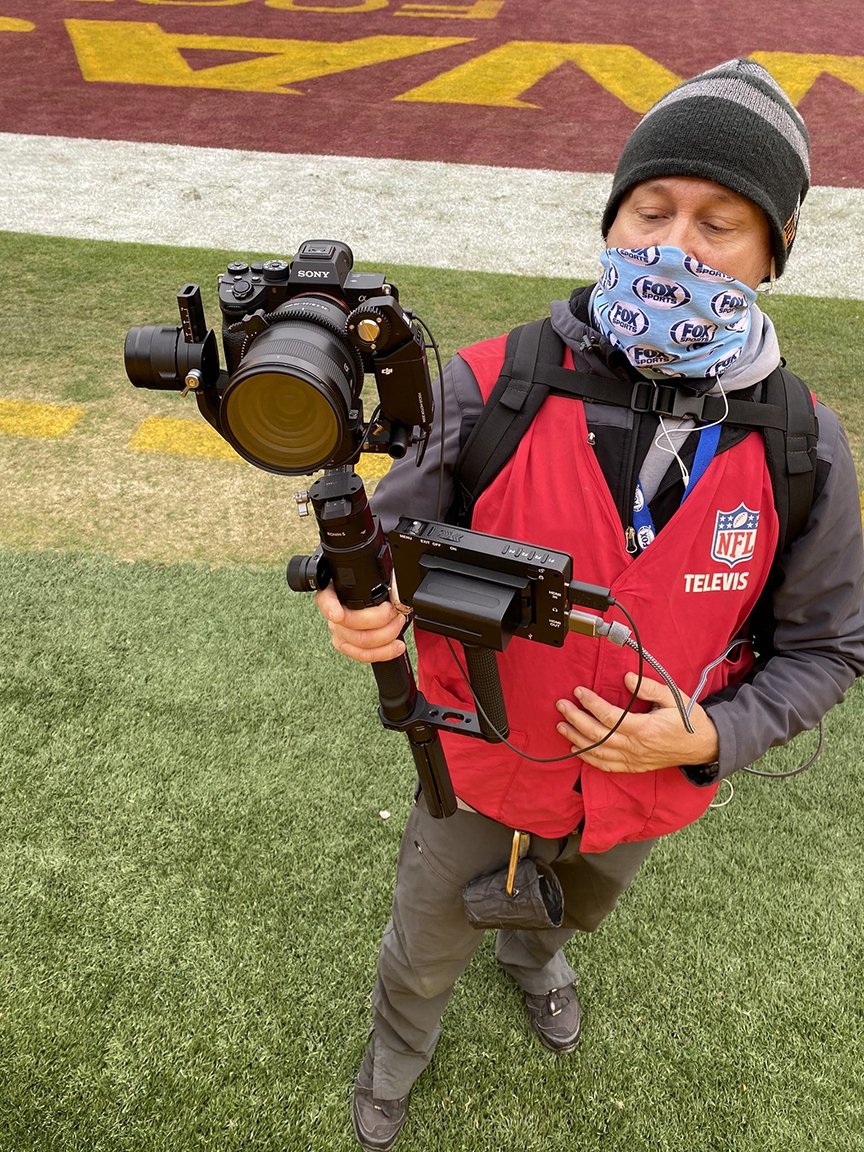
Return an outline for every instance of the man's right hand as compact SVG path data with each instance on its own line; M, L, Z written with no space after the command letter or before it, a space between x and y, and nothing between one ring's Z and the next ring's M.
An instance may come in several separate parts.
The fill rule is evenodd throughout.
M358 662L369 663L384 661L397 658L405 652L407 645L399 638L407 619L388 601L373 607L355 610L344 608L331 585L317 593L315 598L318 607L328 624L333 645L335 649Z

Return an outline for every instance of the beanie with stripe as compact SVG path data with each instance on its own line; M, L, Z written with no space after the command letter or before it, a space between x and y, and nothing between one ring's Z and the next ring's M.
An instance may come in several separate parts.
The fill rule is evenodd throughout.
M780 86L760 64L748 59L733 59L680 84L665 95L646 114L626 142L614 175L612 190L602 218L602 231L605 238L628 191L645 180L673 176L688 176L711 180L748 198L763 210L770 224L776 275L781 275L796 234L799 208L810 186L809 136L804 122Z

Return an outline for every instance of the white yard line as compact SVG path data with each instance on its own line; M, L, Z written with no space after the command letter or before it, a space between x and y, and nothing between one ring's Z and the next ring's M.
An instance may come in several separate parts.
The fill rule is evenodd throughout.
M597 273L598 223L610 183L610 175L352 157L300 155L0 133L0 169L3 175L0 221L1 230L97 239L221 248L240 254L256 251L290 256L303 239L335 237L350 244L358 261L387 267L398 264L590 279ZM777 286L786 293L864 299L864 189L814 187L802 210L800 234L788 271Z

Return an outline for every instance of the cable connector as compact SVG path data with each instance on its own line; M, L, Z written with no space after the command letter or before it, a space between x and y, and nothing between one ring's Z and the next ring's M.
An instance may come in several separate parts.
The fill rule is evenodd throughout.
M571 609L568 615L568 630L593 637L602 637L619 646L625 646L633 634L622 622L607 622L597 616Z
M568 585L568 597L570 602L585 607L603 611L612 606L615 602L611 594L610 589L605 587L574 580Z

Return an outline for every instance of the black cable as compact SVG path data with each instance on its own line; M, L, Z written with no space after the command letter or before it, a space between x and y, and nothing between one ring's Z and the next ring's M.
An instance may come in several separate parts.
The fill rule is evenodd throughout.
M818 736L817 747L810 757L801 765L795 769L782 772L772 772L761 770L748 766L741 768L744 772L767 779L781 779L794 777L801 774L812 766L821 754L824 743L824 725L821 718L818 723Z
M632 710L642 683L644 662L642 645L635 622L625 607L612 598L609 605L618 608L627 620L638 646L638 658L637 682L629 699L619 718L601 739L570 753L548 758L542 758L529 755L515 746L499 733L478 700L465 670L462 665L449 637L445 637L448 648L467 687L477 710L492 731L496 733L503 744L521 758L540 764L561 762L574 759L602 745L615 733Z
M438 375L438 381L440 404L440 417L439 424L441 437L439 454L438 481L436 504L436 520L440 522L443 512L444 450L445 436L445 425L446 419L444 397L443 368L438 343L425 322L417 314L412 313L413 317L426 333L429 343L424 344L424 349L430 349L434 351Z
M645 652L636 622L625 606L618 601L614 597L610 597L610 606L618 609L625 618L631 630L635 642L638 659L637 672L637 682L627 706L627 713L631 710L638 696L638 692L642 685L645 659ZM610 732L614 732L614 727Z
M375 408L371 416L366 425L363 437L358 448L358 452L362 451L370 436L373 427L381 410L380 402Z

